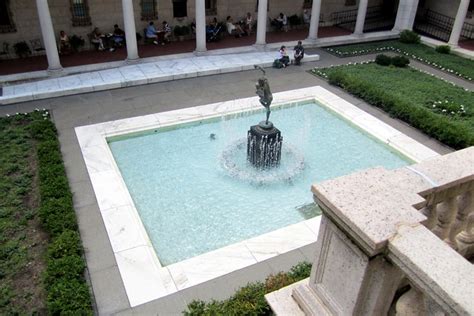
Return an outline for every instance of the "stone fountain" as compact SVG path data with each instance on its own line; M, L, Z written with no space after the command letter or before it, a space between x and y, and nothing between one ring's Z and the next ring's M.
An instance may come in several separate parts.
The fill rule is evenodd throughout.
M279 130L269 121L270 113L270 106L273 100L273 98L267 78L265 76L265 70L261 67L256 65L253 67L262 71L263 75L256 83L256 93L260 99L260 103L266 108L266 120L261 122L257 125L251 126L247 136L247 160L255 167L261 169L273 168L280 164L282 144L283 139Z

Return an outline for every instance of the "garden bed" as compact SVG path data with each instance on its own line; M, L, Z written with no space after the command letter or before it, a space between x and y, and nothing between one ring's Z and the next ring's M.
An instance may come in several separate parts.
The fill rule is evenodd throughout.
M348 57L382 52L385 51L393 51L402 54L418 61L439 69L448 73L462 78L469 81L474 81L474 60L470 60L453 54L443 54L435 51L435 49L422 44L407 44L394 40L389 41L376 42L330 47L325 48L326 51L339 57Z
M77 313L83 315L92 314L90 295L84 276L85 263L83 257L72 201L72 197L66 177L55 129L47 112L38 110L29 114L20 114L0 119L0 198L0 315L16 315Z
M329 80L331 84L339 86L356 96L361 98L370 104L381 108L392 116L402 120L447 145L457 149L468 147L474 145L474 94L453 84L411 68L401 68L382 66L372 63L363 63L311 70L312 73Z
M200 316L223 315L272 315L271 309L265 299L264 295L280 289L284 287L309 277L311 270L311 263L303 262L293 267L289 272L282 272L268 276L264 282L259 282L251 283L240 289L229 299L221 301L214 300L210 302L199 301L194 301L189 304L187 310L182 313L186 316Z

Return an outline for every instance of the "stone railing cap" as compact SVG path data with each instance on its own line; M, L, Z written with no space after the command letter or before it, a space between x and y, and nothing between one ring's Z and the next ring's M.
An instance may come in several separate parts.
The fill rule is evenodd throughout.
M403 224L412 224L419 223L427 218L412 206L415 205L422 205L424 200L417 192L429 189L431 185L423 177L405 168L390 171L383 168L374 168L324 182L320 184L313 185L312 190L316 200L321 206L325 214L331 218L339 227L347 233L370 255L374 255L382 251L391 237L396 234L397 225Z

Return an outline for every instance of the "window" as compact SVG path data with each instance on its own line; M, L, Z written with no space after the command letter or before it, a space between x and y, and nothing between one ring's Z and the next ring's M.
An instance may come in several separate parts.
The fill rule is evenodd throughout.
M0 33L15 32L16 32L16 28L12 18L12 15L10 9L9 0L0 0Z
M71 1L71 5L72 21L73 26L84 26L91 25L91 19L89 15L89 8L87 2L87 0L69 0Z
M187 0L173 0L173 15L175 18L179 18L186 17L187 15Z
M145 20L146 21L150 20L154 20L158 18L157 13L157 9L156 0L141 0L141 20Z
M312 5L313 1L311 0L304 0L303 4L303 8L306 9L312 8Z
M356 0L345 0L345 6L352 6L356 5Z
M217 15L217 6L216 4L217 0L205 0L205 3L206 15Z

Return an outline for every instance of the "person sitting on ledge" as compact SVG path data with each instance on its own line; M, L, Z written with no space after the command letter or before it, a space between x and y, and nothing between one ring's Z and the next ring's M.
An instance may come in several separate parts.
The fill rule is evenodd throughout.
M279 51L279 60L283 66L283 68L287 67L289 65L290 61L290 59L287 52L286 47L286 46L282 45Z
M240 25L237 25L233 24L233 20L231 16L227 16L226 22L227 30L230 36L231 35L235 35L235 37L242 37L245 33L242 29Z
M301 65L301 60L303 59L304 55L304 48L301 41L298 41L298 43L294 48L294 64L297 65Z
M145 34L147 39L149 39L153 40L153 44L156 45L158 45L158 33L159 33L156 29L153 21L150 21L146 29L146 30Z

